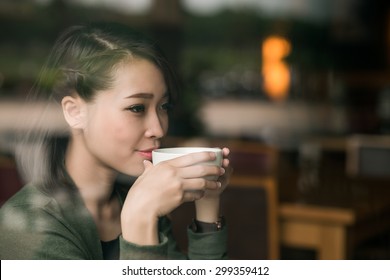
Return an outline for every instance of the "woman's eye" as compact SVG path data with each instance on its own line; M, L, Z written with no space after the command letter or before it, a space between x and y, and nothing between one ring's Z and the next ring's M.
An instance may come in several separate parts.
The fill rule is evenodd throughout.
M127 108L127 110L128 110L135 113L140 113L145 111L145 106L143 105L133 105Z
M173 107L173 105L171 103L167 102L165 103L164 103L159 107L163 110L166 111L170 111Z

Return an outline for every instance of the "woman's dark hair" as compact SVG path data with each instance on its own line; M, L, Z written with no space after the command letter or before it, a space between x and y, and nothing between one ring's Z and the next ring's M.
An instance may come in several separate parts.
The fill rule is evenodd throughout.
M124 62L131 62L135 58L147 59L160 69L167 85L170 102L172 102L177 93L175 77L163 53L152 40L126 26L114 23L96 23L91 25L70 27L57 40L40 74L36 84L30 94L28 102L43 101L49 101L47 107L59 106L63 97L76 94L88 102L93 101L97 91L109 89L112 85L114 70ZM67 132L54 135L42 124L47 116L43 113L38 120L34 122L28 134L23 137L16 150L17 161L26 181L49 186L58 183L67 178L64 165L64 155L67 144ZM44 112L51 111L47 108Z

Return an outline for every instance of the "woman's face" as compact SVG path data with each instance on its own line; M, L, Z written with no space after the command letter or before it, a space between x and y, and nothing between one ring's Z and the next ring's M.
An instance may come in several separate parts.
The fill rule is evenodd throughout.
M166 134L168 127L168 119L169 99L164 78L160 70L152 63L144 59L133 59L119 67L115 72L115 79L111 89L97 92L94 101L86 104L86 122L84 130L84 139L85 147L97 164L133 176L138 176L144 171L143 160L151 160L151 152L160 146L160 138Z

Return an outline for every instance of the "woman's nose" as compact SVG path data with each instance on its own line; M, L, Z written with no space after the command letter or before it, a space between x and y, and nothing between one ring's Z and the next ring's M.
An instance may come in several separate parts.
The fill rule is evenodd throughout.
M156 138L160 138L164 136L167 128L166 129L167 124L167 120L166 120L162 117L161 117L157 114L152 114L154 115L150 117L148 123L147 121L147 125L146 134L145 132L146 137Z

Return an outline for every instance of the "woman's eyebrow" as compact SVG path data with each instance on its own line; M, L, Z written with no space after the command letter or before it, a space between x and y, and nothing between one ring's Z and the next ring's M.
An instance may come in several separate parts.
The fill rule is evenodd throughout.
M125 98L125 99L132 98L137 98L152 99L154 98L154 94L152 93L137 93L135 94L130 95L126 97ZM169 93L167 92L161 97L163 98L167 98L169 97Z
M133 94L126 97L124 98L140 98L151 99L155 96L151 93L135 93L137 94Z

